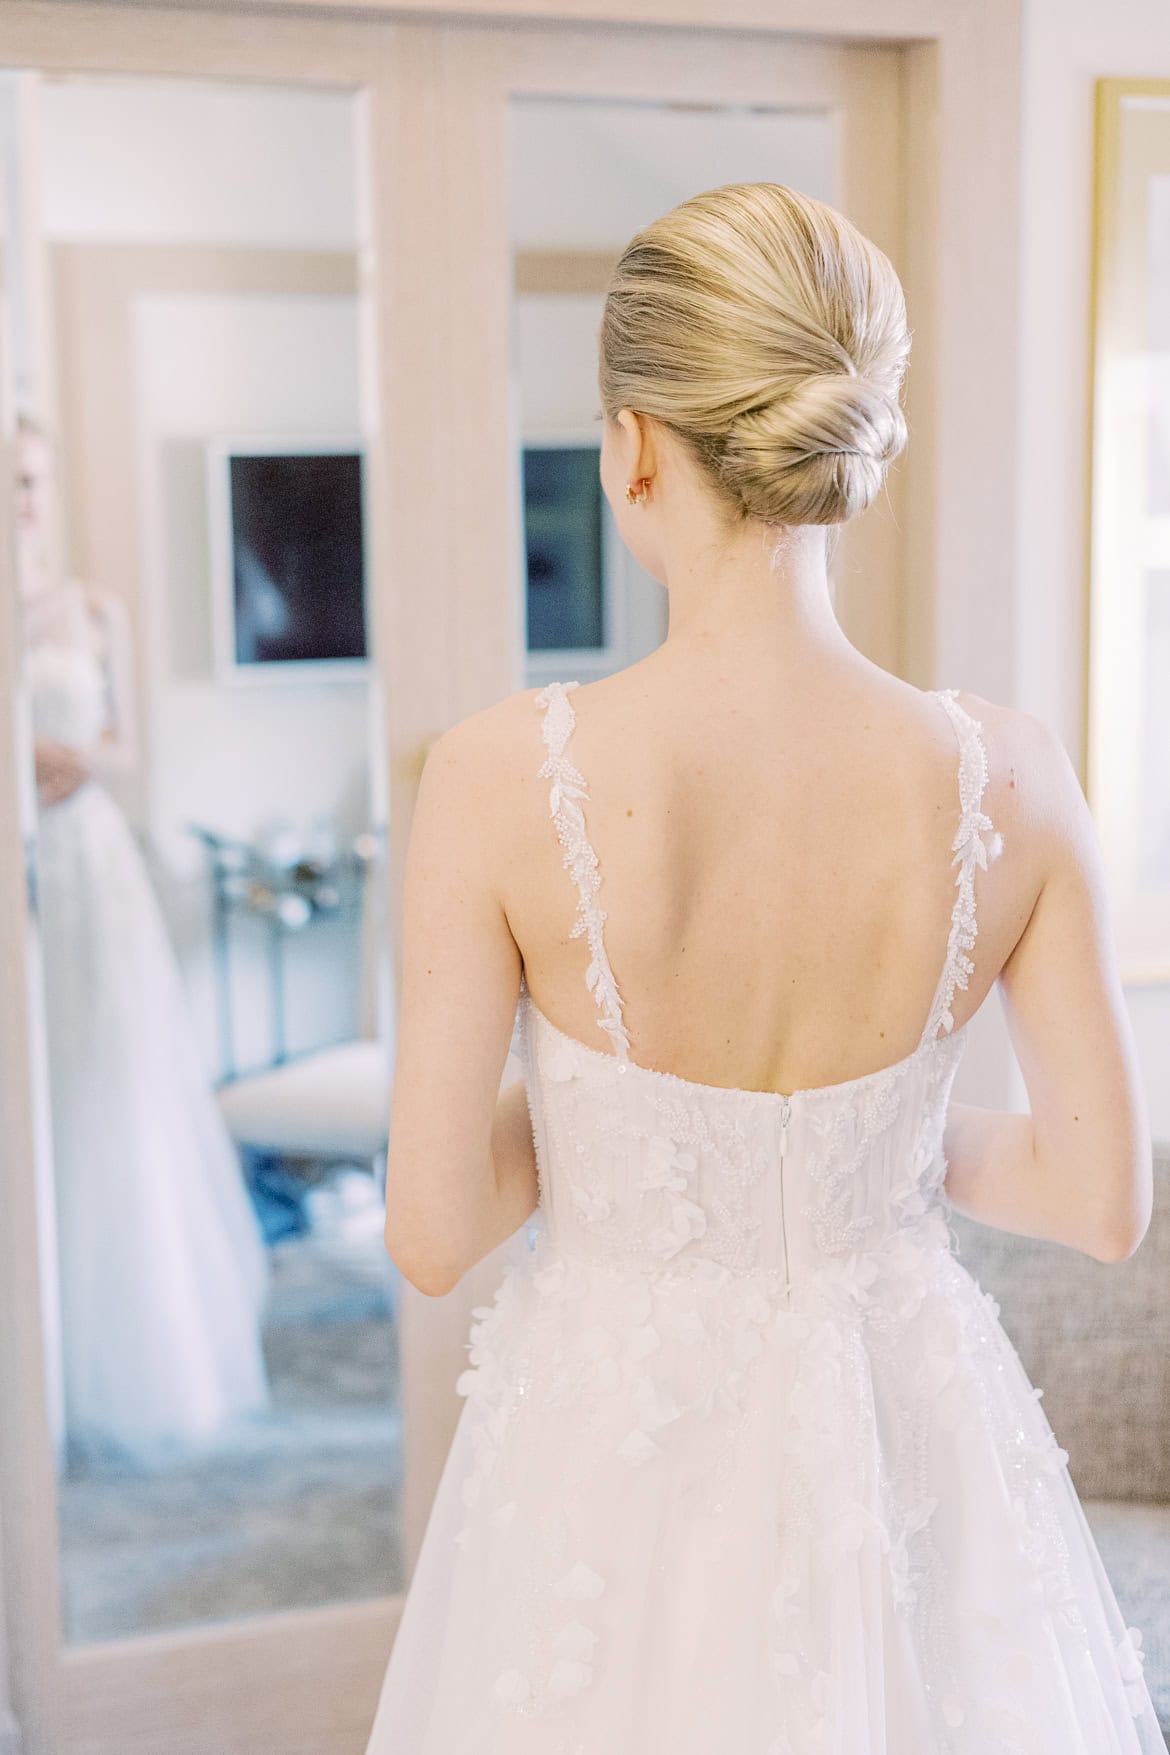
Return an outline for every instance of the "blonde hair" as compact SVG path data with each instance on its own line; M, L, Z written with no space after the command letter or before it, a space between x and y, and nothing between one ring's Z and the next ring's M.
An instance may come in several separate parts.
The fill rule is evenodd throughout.
M903 290L890 260L837 210L782 184L728 184L689 199L638 233L624 249L607 290L601 327L599 383L604 410L611 420L622 407L658 419L689 444L737 516L790 526L841 523L865 509L880 492L888 464L903 450L907 434L899 396L910 347Z

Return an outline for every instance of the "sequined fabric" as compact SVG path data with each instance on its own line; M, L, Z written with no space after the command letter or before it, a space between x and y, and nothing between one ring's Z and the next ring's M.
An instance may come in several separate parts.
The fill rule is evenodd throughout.
M491 1303L475 1310L459 1392L465 1399L389 1666L368 1755L1156 1755L1165 1750L1141 1672L1141 1632L1124 1626L1056 1440L990 1299L955 1257L944 1186L946 1105L966 1038L950 1007L975 966L975 875L1003 850L983 803L988 770L980 727L948 690L936 694L957 732L960 820L953 846L956 894L943 967L920 1043L905 1059L858 1079L785 1095L704 1085L635 1063L605 945L598 862L585 827L586 782L566 751L574 724L570 682L539 692L550 813L578 899L575 933L589 942L588 982L609 1047L583 1044L554 1027L522 984L516 1042L525 1059L541 1196Z

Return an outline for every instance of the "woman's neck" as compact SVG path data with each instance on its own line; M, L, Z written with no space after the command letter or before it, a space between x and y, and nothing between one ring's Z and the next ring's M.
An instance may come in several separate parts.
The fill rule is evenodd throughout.
M669 624L666 642L677 652L692 648L710 655L726 650L730 654L748 649L790 655L797 661L812 649L854 651L839 625L832 604L826 562L825 527L807 526L780 532L754 521L730 535L693 527L678 533L667 556L666 581L669 598Z

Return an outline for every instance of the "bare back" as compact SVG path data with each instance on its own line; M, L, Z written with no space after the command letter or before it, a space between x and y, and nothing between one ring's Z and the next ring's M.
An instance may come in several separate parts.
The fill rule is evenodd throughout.
M1134 1045L1112 944L1103 870L1091 815L1064 746L1036 717L951 690L921 692L815 631L799 643L754 654L739 634L721 635L715 654L699 639L669 641L647 660L591 685L520 692L458 723L432 747L415 807L404 893L404 957L390 1157L396 1245L439 1287L517 1228L536 1200L537 1177L528 1112L500 1084L523 990L550 1027L584 1046L690 1083L742 1093L811 1094L911 1062L934 1026L963 1030L996 983L1029 1101L1027 1114L949 1105L947 1194L964 1213L1004 1228L1069 1243L1107 1261L1133 1251L1148 1219L1151 1195L1149 1136ZM567 873L554 799L557 786L571 786L583 828ZM550 766L542 699L557 698L561 764Z
M677 665L649 662L573 691L572 760L587 782L586 819L598 860L608 956L622 993L632 1059L688 1079L743 1089L783 1091L852 1079L909 1054L919 1042L944 961L955 898L954 838L959 818L959 739L942 701L866 664L793 682L784 694L727 678L688 677ZM530 715L520 824L501 892L532 996L551 1023L586 1043L604 1042L582 974L588 950L571 932L575 911L557 840L549 833L547 780L537 777L543 749L531 690L515 700ZM955 1022L962 1025L981 1004L1021 934L1041 883L1037 857L1015 847L1018 789L1003 747L1002 710L962 695L956 699L981 724L989 761L984 807L1013 854L979 872L979 939L968 987L954 997Z

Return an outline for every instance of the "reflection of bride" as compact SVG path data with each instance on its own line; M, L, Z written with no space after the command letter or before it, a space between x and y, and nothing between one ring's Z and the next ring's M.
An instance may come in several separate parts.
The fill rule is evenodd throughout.
M46 556L50 451L40 431L25 421L20 432L20 570L25 626L25 675L32 708L39 806L37 884L43 958L56 1194L66 1435L74 1455L148 1465L214 1434L229 1416L264 1409L269 1399L258 1321L268 1279L261 1232L212 1091L190 1020L181 975L141 853L123 813L93 774L125 747L127 693L120 605L79 582L58 583Z

